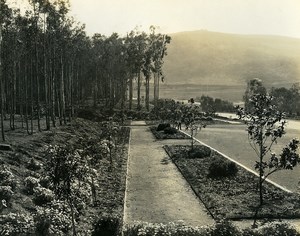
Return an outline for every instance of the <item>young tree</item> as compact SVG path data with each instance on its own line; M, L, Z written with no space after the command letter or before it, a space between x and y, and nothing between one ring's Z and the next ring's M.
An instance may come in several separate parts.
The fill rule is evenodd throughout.
M263 203L263 184L267 177L277 171L290 169L291 171L300 161L299 155L297 152L299 140L295 139L291 140L289 144L285 147L279 155L270 152L272 147L277 141L280 138L285 134L285 129L286 123L284 113L280 112L275 105L272 104L272 97L267 94L253 94L249 100L250 109L245 109L238 107L236 114L247 122L247 129L249 142L258 157L255 166L259 173L259 181L258 183L259 189L260 207ZM270 158L266 160L268 154L270 154Z

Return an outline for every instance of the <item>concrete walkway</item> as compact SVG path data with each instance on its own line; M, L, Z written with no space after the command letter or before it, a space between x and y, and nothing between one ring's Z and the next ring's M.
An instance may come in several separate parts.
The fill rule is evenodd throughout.
M182 176L163 149L163 144L155 139L147 126L143 126L144 122L132 122L128 164L128 168L125 199L124 214L124 223L129 224L135 221L142 221L154 223L163 223L174 222L182 220L188 225L195 226L200 226L210 224L214 222L203 205L198 199L186 181Z

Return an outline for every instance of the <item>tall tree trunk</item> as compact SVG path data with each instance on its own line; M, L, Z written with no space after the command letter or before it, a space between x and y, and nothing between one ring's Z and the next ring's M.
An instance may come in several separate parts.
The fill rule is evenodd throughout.
M49 87L50 80L48 76L47 65L46 45L47 40L46 39L46 18L45 20L46 14L44 14L44 44L43 42L44 50L43 54L44 64L44 81L45 105L45 112L46 126L46 130L50 130L50 120L49 113L50 115L49 102Z
M141 108L141 74L142 73L138 72L137 85L138 89L137 87L137 100L138 104L137 105L137 109L140 110Z
M149 99L150 92L150 79L148 76L146 79L146 98L145 100L146 104L146 108L148 112L149 110L150 97Z
M59 94L60 102L60 125L62 125L64 121L64 124L66 124L65 109L65 92L64 75L65 75L64 66L63 56L62 54L60 60L61 64L61 69L60 86Z
M133 109L132 108L133 93L133 80L132 75L130 75L129 84L129 110Z
M2 23L0 20L0 77L1 101L1 130L2 140L5 141L4 128L4 95L4 80L2 70L3 72L2 63Z

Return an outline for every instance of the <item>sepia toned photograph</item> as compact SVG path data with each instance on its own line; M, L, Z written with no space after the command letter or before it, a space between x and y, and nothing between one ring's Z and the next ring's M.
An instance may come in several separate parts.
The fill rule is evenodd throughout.
M0 0L0 236L228 236L300 236L300 0Z

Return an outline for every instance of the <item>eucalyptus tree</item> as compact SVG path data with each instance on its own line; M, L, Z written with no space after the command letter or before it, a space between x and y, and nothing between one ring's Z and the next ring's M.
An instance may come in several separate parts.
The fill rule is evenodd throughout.
M170 36L158 33L159 34L155 34L155 28L156 27L152 26L150 28L151 32L150 36L152 42L153 58L153 65L152 70L154 77L154 104L156 105L159 98L159 84L160 80L164 81L164 78L162 69L163 63L163 59L167 54L167 44L170 44L171 40Z

